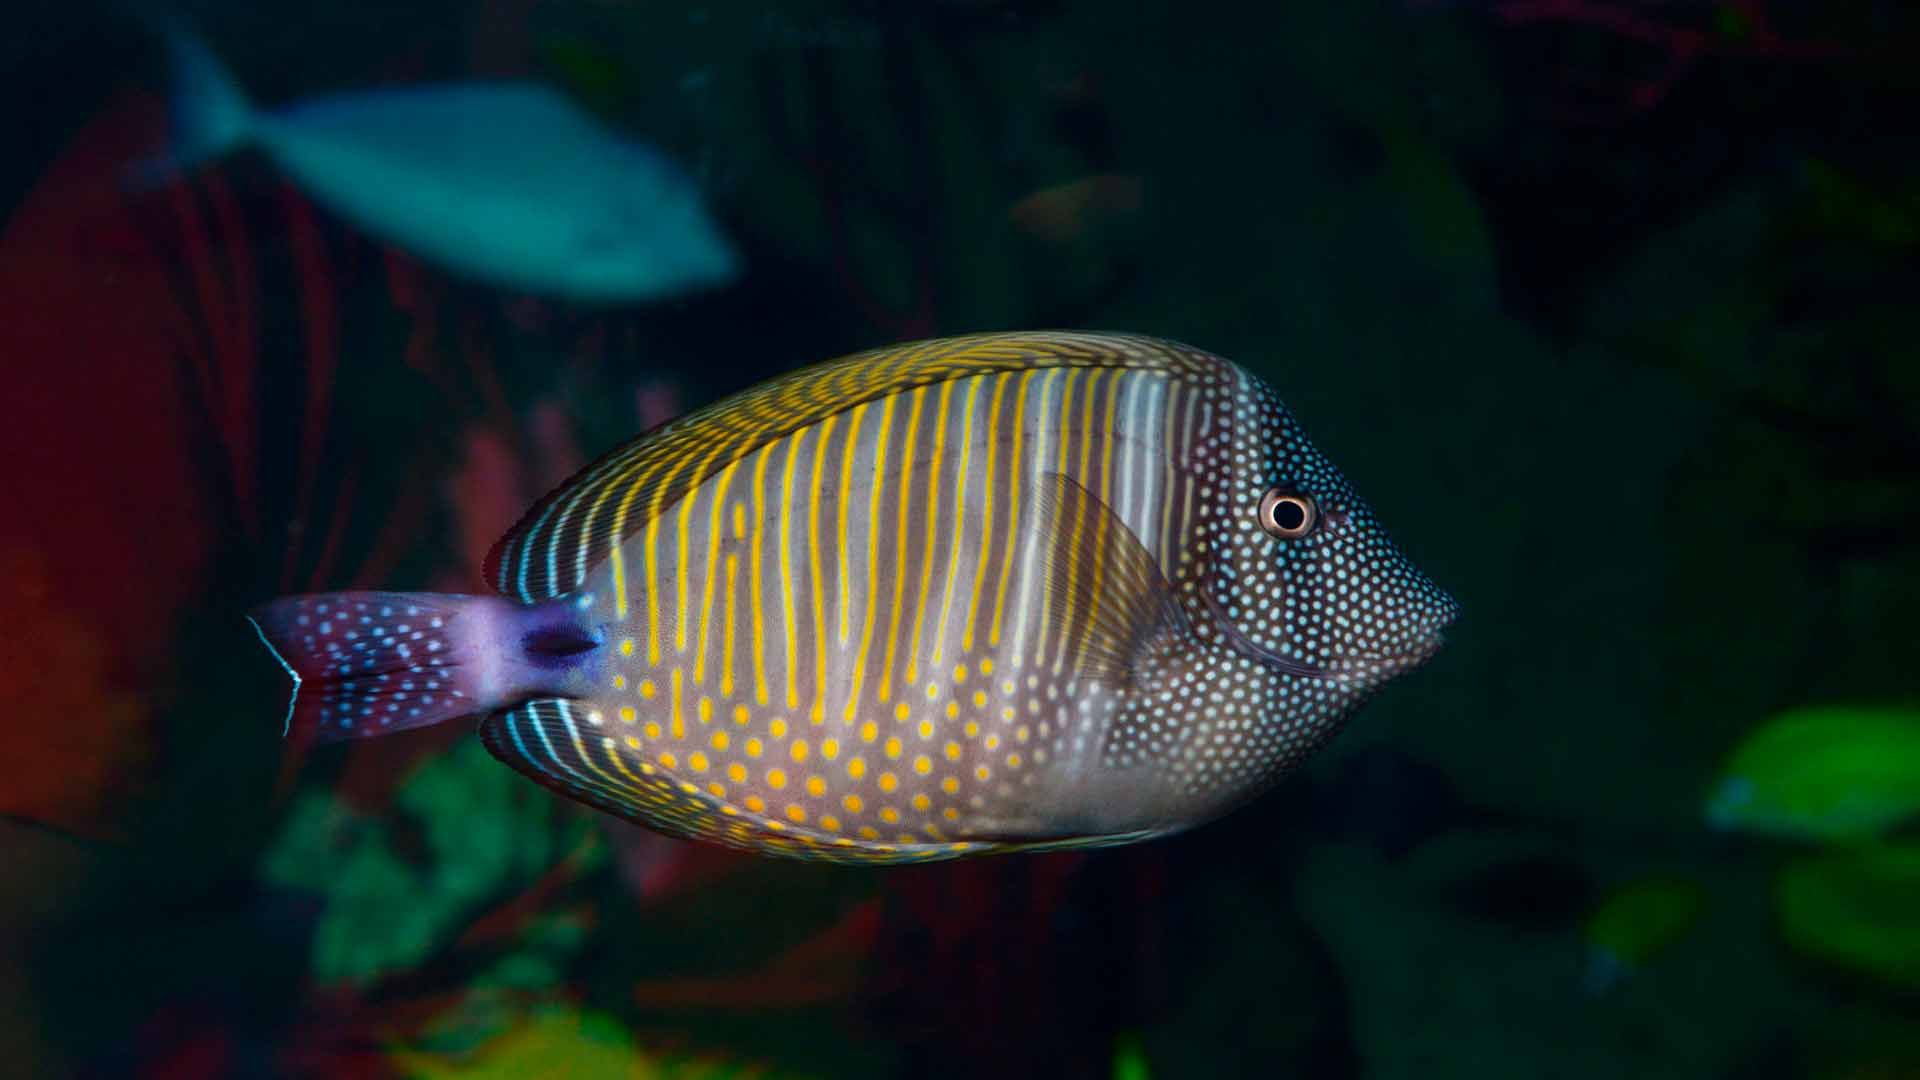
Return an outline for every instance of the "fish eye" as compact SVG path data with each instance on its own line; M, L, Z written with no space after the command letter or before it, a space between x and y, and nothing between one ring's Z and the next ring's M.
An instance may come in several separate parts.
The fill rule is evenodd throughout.
M1276 488L1268 491L1261 499L1258 510L1259 525L1270 535L1278 539L1289 540L1304 537L1313 530L1319 519L1318 507L1311 497L1286 488Z

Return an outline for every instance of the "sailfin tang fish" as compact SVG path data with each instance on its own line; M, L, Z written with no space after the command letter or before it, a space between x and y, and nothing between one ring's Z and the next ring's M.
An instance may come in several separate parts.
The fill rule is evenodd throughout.
M276 600L256 615L263 634L298 680L294 719L341 739L478 714L484 744L504 762L566 796L665 832L802 858L878 862L1131 841L1183 829L1253 797L1324 741L1379 686L1430 658L1457 606L1394 548L1372 514L1264 383L1222 358L1173 342L1122 334L993 333L887 347L798 371L713 404L612 451L535 505L486 560L494 597L347 593Z

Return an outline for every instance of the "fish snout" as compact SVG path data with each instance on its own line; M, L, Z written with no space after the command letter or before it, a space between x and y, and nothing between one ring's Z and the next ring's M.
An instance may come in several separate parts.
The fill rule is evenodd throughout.
M1431 600L1421 605L1413 614L1410 620L1409 646L1401 656L1409 667L1425 663L1437 653L1445 641L1445 631L1457 621L1462 612L1461 605L1450 595L1434 589Z
M1439 593L1435 604L1425 613L1419 623L1422 636L1433 640L1436 644L1443 639L1444 631L1451 627L1461 617L1463 609L1458 601L1448 594Z
M1394 622L1394 632L1374 647L1357 649L1327 667L1327 673L1337 679L1379 682L1418 668L1431 659L1445 643L1445 631L1461 614L1460 605L1450 596L1434 589L1429 597L1410 610L1401 612Z

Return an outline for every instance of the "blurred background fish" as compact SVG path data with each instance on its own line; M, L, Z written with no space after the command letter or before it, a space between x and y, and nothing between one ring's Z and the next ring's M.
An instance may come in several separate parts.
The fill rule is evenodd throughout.
M166 155L134 171L141 184L157 184L200 162L248 145L263 151L307 192L350 221L420 256L482 281L541 295L593 303L647 302L726 285L740 273L740 260L690 175L659 150L623 138L546 86L523 82L471 83L372 90L318 97L270 110L257 109L206 44L176 21L158 20L158 30L174 70L173 141Z

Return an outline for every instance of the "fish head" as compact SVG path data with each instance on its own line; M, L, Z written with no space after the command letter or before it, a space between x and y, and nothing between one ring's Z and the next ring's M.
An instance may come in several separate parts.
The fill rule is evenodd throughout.
M1441 647L1443 630L1458 616L1460 606L1407 558L1349 482L1313 444L1273 390L1257 378L1234 367L1232 401L1219 411L1227 421L1213 438L1213 460L1198 463L1216 481L1206 493L1198 523L1203 567L1198 589L1203 607L1230 648L1261 663L1277 676L1311 683L1315 707L1342 713L1390 679L1421 665Z

